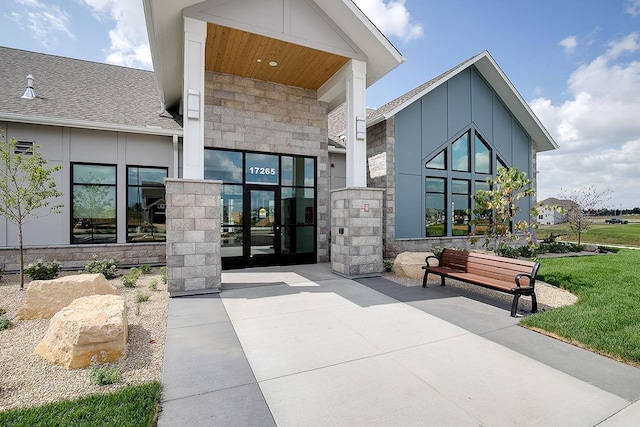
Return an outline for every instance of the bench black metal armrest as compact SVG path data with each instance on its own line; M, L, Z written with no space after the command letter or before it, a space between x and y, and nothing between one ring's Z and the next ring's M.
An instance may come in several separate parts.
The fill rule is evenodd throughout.
M429 260L430 259L435 259L439 261L439 260L440 259L433 255L430 255L425 258L426 267L430 267Z
M532 275L528 274L520 273L515 276L515 282L517 286L517 288L521 288L521 286L520 279L523 277L527 277L529 280L529 287L533 288L535 284L535 279Z

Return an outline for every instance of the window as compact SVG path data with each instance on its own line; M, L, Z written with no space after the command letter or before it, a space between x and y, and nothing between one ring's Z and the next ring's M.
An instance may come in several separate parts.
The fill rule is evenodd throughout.
M314 253L315 247L315 159L311 158L283 156L281 160L282 164L281 216L282 229L281 240L281 249L283 254L306 253Z
M491 174L491 169L492 159L491 150L478 134L476 132L475 137L475 172L485 174Z
M469 223L469 215L468 211L470 207L470 184L468 180L456 179L452 179L452 207L453 211L452 228L452 233L454 236L459 235L468 235L470 230Z
M279 182L279 157L275 155L252 153L246 153L245 180L246 184L254 184L277 185Z
M470 157L469 136L469 132L467 132L451 144L452 156L452 169L456 171L470 172Z
M445 207L446 189L446 178L433 178L427 177L425 182L426 196L425 212L426 232L426 237L441 236L446 236L446 231L445 227L446 223L446 211Z
M116 165L82 164L72 164L72 243L115 243L117 239L116 232Z
M449 146L439 150L436 155L430 154L425 163L425 207L426 237L443 236L467 236L472 232L470 224L473 202L472 195L479 190L490 190L490 186L485 179L493 176L496 164L507 167L504 161L497 156L494 149L474 130L470 129L452 141ZM486 234L491 223L492 213L488 211L474 214L477 222L473 231L477 234Z
M165 192L164 180L167 176L167 168L140 167L127 167L127 242L166 241Z
M243 163L242 152L236 152L210 149L206 149L204 155L204 179L220 180L226 183L234 183L241 184L243 181Z

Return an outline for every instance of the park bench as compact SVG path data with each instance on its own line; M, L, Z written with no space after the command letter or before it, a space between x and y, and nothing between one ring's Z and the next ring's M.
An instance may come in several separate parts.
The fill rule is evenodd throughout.
M537 302L535 292L535 281L537 272L539 268L539 263L525 260L509 258L486 254L452 249L444 249L439 258L432 256L426 257L424 269L423 288L427 287L427 278L430 273L441 276L441 286L445 286L445 276L450 278L514 295L511 310L511 316L515 317L520 296L525 295L531 296L532 304L532 312L537 312ZM436 267L429 264L431 259L440 261Z

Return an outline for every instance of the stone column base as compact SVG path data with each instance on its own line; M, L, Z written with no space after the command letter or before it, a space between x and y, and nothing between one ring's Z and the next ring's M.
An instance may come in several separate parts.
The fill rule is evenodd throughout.
M169 178L165 180L166 192L166 250L167 282L170 296L184 296L219 292L221 285L221 244L220 240L221 216L221 181L179 179Z
M383 241L382 237L383 211L383 200L384 190L373 188L348 188L331 191L331 268L336 274L349 278L375 277L380 276L383 269Z

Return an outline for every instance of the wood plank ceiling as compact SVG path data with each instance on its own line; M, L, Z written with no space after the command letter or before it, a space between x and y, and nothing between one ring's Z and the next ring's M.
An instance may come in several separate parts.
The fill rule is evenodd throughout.
M349 61L349 58L259 35L214 24L208 22L205 55L205 70L235 75L309 89L316 90L323 84L345 64Z

